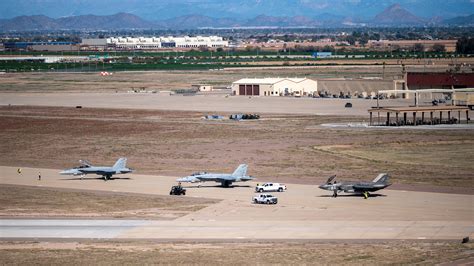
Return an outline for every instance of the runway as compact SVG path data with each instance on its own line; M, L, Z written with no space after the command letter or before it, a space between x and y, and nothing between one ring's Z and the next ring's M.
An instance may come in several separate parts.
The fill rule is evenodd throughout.
M105 238L116 238L122 233L135 227L145 225L148 221L130 220L78 220L34 219L5 219L0 221L0 237L3 238L85 238L87 239L92 238L96 239Z
M258 205L250 203L252 198L256 193L252 190L256 183L239 183L233 188L221 188L210 182L199 188L195 185L189 185L186 197L198 197L221 199L218 203L174 220L168 221L72 219L65 220L51 219L0 219L0 238L86 238L145 239L193 239L197 240L216 239L456 239L473 235L474 229L473 209L474 195L404 191L387 189L366 200L360 197L344 196L333 198L325 191L319 189L314 185L287 184L288 192L274 193L279 199L279 205ZM105 191L142 193L160 195L167 195L176 178L167 176L125 175L131 179L119 179L106 182L95 179L69 179L65 176L60 176L57 169L43 169L23 168L21 176L16 173L16 168L1 166L0 171L0 184L10 184ZM43 177L41 181L36 180L36 173L40 170ZM258 180L263 182L272 180Z
M264 221L257 223L249 221L248 223L242 221L222 222L213 220L189 222L130 220L62 220L50 219L46 220L38 219L2 219L0 223L0 238L15 239L30 239L34 238L63 239L170 239L180 240L199 239L203 240L224 239L260 239L264 240L279 239L323 239L327 240L336 239L451 239L454 229L460 234L468 232L473 230L473 225L465 222L451 222L447 224L443 222L432 222L382 221L378 222L356 221L293 221L289 223L285 221Z

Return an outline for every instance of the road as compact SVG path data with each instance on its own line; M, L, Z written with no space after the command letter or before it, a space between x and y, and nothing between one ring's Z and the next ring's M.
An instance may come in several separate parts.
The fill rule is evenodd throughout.
M212 183L206 183L202 186L189 185L186 197L200 197L222 199L221 202L171 221L83 220L68 220L64 221L35 219L18 221L6 219L0 220L0 237L7 238L91 238L89 237L132 239L140 238L159 239L326 239L460 239L466 236L474 236L473 209L474 195L402 191L386 189L367 200L356 196L341 196L333 199L328 192L319 189L314 185L287 184L288 192L275 193L279 198L279 205L261 205L251 204L251 198L255 195L253 188L257 182L252 183L240 183L232 188L221 188ZM126 175L132 179L119 179L106 182L95 179L78 180L59 175L57 169L43 169L23 168L22 175L17 175L15 167L0 166L0 184L11 184L106 191L167 195L176 178L167 176ZM35 174L40 170L42 174L42 180L38 181ZM258 180L262 182L271 180Z

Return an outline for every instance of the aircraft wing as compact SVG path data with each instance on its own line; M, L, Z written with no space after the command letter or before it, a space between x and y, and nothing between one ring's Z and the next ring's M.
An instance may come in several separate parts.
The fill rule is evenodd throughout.
M202 181L211 181L220 182L227 181L231 181L235 180L234 178L230 178L219 176L201 176L197 178Z
M188 182L192 183L197 182L201 182L201 180L193 176L189 176L185 177L176 179L177 182Z
M95 174L104 175L108 174L111 175L116 174L116 171L114 170L98 170L93 172L97 173Z
M355 191L371 191L371 192L379 190L384 188L388 186L389 185L365 184L354 184L353 187Z
M72 168L74 169L67 169L60 172L58 172L62 175L74 175L74 176L78 175L82 175L84 173L79 170L80 169L76 169Z
M356 190L363 190L370 189L374 188L374 186L370 184L356 184L352 186L354 187L353 188Z

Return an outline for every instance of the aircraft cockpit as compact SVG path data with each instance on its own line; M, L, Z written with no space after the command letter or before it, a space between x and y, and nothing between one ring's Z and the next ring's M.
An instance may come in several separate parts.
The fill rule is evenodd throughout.
M208 174L208 172L196 172L190 175L192 176L196 176L201 175Z

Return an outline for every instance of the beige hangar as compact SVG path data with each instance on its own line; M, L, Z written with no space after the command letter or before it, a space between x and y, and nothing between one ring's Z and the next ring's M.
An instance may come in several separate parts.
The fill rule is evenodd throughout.
M259 96L304 96L311 95L317 92L317 81L306 78L244 78L232 83L232 95Z

